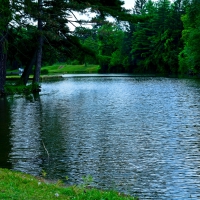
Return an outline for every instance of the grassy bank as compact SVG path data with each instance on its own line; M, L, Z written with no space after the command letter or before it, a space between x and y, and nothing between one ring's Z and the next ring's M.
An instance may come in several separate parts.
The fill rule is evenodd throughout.
M73 74L77 74L84 73L82 74L93 73L98 73L100 67L98 66L100 65L86 65L88 66L82 65L75 65L59 64L55 64L51 66L43 66L41 69L41 80L43 77L47 77L44 75L54 75L53 79L55 76L56 78L56 74L67 74L65 73ZM6 79L9 80L16 80L20 78L20 77L18 74L18 70L11 70L13 71L8 70L7 73ZM34 78L33 77L32 73L30 76L30 79Z
M69 199L78 200L136 200L137 198L126 196L113 191L103 191L91 188L90 189L85 186L75 186L65 187L58 181L55 183L50 183L41 178L37 178L30 175L25 174L18 172L11 171L6 169L0 169L0 199L31 200L51 200L56 199L71 200Z
M49 74L53 74L60 73L58 74L75 73L98 73L99 67L99 65L75 65L59 64L55 64L51 66L46 66L42 67L42 72L48 71Z

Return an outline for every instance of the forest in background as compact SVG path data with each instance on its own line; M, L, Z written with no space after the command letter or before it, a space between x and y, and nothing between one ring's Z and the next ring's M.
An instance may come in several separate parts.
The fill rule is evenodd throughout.
M0 37L0 81L1 91L3 91L5 69L16 69L20 67L26 68L22 76L21 83L26 84L31 71L34 71L34 82L38 84L41 66L50 65L60 62L72 64L100 64L100 73L155 73L169 75L200 75L200 0L176 0L172 2L168 0L160 0L156 1L148 0L135 0L133 10L126 10L122 7L123 3L119 0L113 0L109 2L102 1L79 1L49 0L45 1L41 0L36 1L28 0L11 1L5 0L1 0L0 13L0 28L1 32ZM78 20L72 11L90 15L94 11L97 15L89 20ZM74 22L79 24L72 32L67 24ZM113 16L116 21L110 22L106 17ZM91 28L84 27L84 24L91 24ZM71 21L70 13L74 17Z
M156 2L149 0L136 0L132 15L139 16L146 20L141 22L131 23L132 22L110 24L112 23L105 24L99 27L94 27L90 31L83 28L77 28L76 31L77 37L81 40L81 44L94 52L96 56L96 62L100 64L101 72L117 72L140 73L156 73L168 75L175 75L179 74L186 75L196 75L200 73L200 1L196 0L176 0L172 3L168 0L159 0ZM93 62L93 57L85 56L85 61L91 63ZM80 34L85 31L89 34ZM84 60L81 57L80 62Z

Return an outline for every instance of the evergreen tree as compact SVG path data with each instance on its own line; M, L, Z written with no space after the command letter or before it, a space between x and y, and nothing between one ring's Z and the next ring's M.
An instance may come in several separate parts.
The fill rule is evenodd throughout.
M181 31L183 30L183 26L181 20L181 16L184 12L186 1L176 0L172 5L169 0L161 0L156 3L149 1L144 5L142 10L140 11L140 15L144 15L148 14L151 16L146 22L134 24L135 29L133 33L132 48L132 56L135 66L133 71L146 72L156 72L166 74L178 74L178 55L183 47L183 43L181 41Z
M103 0L99 1L94 1L88 0L87 2L78 0L74 1L54 0L41 2L43 1L41 0L38 3L38 8L35 7L31 0L26 0L32 4L26 11L34 20L38 20L38 45L37 56L36 61L37 59L34 78L34 83L39 83L39 78L41 66L41 62L43 41L44 37L47 39L48 37L53 36L57 41L61 39L62 40L65 38L67 41L71 34L66 24L69 23L73 23L74 21L70 19L69 15L74 16L73 11L79 12L81 13L92 12L96 13L96 17L92 19L93 24L95 22L100 23L108 14L123 20L129 15L124 12L126 11L122 8L123 2L119 0L114 0L107 2ZM75 18L75 22L84 23L86 21L80 21Z
M147 1L148 0L136 0L135 3L134 9L133 12L135 14L139 14L137 15L142 14L144 13L144 7Z
M184 29L182 33L182 38L184 42L184 47L180 54L179 55L179 61L180 67L179 69L182 74L188 73L191 74L199 74L200 72L200 56L199 58L200 53L200 49L199 45L200 41L200 31L199 33L200 25L200 2L197 0L192 0L188 6L187 5L187 10L185 15L183 15L182 19L184 27Z
M152 17L151 18L144 22L135 24L135 31L133 32L132 41L132 52L131 50L133 60L134 62L134 71L137 72L150 72L155 71L155 65L152 61L152 53L154 49L154 44L152 40L152 38L155 34L156 32L154 28L153 29L153 24L155 20L156 14L156 8L154 4L151 0L149 0L143 7L141 11L140 10L141 15L149 15Z
M4 89L5 82L6 78L6 69L7 51L8 46L7 37L8 29L8 25L11 19L11 14L10 5L8 0L1 0L0 3L0 96L3 96L5 92Z
M132 52L132 37L133 33L135 30L135 25L133 23L129 23L124 32L124 36L122 40L121 55L122 53L122 64L124 68L125 72L132 73L134 69L133 70L134 66L134 59L133 61L131 50Z
M155 33L151 38L152 42L153 40L153 44L152 59L153 63L155 64L158 72L163 73L169 74L170 73L169 68L169 64L168 66L167 59L168 47L167 45L170 40L168 40L169 38L169 25L170 19L169 15L170 11L170 1L168 0L160 0L157 4L157 12L154 19L153 26Z
M76 39L72 39L73 35L68 27L68 23L72 23L76 22L80 23L86 23L87 20L79 20L75 18L73 19L70 17L74 17L74 11L81 13L96 13L96 17L91 20L92 23L102 23L106 16L109 15L116 17L119 20L127 20L130 15L126 13L125 9L122 8L123 2L120 0L104 1L106 0L86 0L88 1L76 0L77 1L71 0L67 1L61 0L54 0L46 1L40 0L36 1L30 0L26 0L10 1L2 0L0 9L2 10L1 14L8 11L12 10L12 18L15 22L13 23L16 28L19 27L27 29L30 24L34 24L37 20L38 26L36 33L38 36L37 42L33 43L38 45L32 52L32 55L29 62L31 64L26 64L26 67L22 76L22 83L26 84L28 77L34 64L35 64L35 68L34 83L38 84L41 67L42 55L42 49L44 44L47 43L52 46L51 44L56 44L57 45L61 42L72 46L81 47L78 43ZM1 34L2 38L6 38L3 35L7 27L3 27ZM1 47L5 46L4 44L4 40L1 40ZM6 10L5 7L6 3L8 4ZM2 16L7 16L6 14ZM3 19L1 16L1 20Z

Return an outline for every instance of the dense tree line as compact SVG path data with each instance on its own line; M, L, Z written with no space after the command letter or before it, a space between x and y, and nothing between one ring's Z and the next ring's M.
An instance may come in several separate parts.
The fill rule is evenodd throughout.
M129 21L128 24L116 23L112 23L105 24L96 29L91 29L91 35L88 35L84 40L82 37L82 44L90 46L89 41L94 45L90 45L95 47L96 54L101 68L101 72L114 72L149 73L157 73L167 75L176 75L180 74L185 75L199 75L200 71L200 49L199 45L200 11L200 2L197 0L175 0L173 3L168 0L160 0L156 2L151 0L136 0L134 8L132 11L133 16L139 16L144 20L139 22L133 23Z
M189 3L187 7L186 14L181 17L181 19L183 23L184 28L182 32L182 39L184 43L184 47L181 50L179 54L179 63L180 69L179 67L180 72L187 73L189 70L189 73L198 74L200 73L200 45L199 47L200 41L200 1L196 0L194 0Z
M33 85L37 86L35 89L37 92L41 68L42 65L51 64L58 62L78 62L82 64L95 63L100 65L100 72L104 73L113 72L146 73L159 73L167 75L174 74L200 74L200 49L199 45L200 9L200 2L197 0L176 0L172 2L168 0L160 0L156 1L148 0L135 0L133 11L127 11L122 7L123 2L119 0L106 1L102 0L89 0L85 1L79 0L40 0L36 1L32 0L0 0L0 94L4 94L6 68L15 69L22 66L25 69L18 84L22 84L26 85L31 72L34 73ZM95 17L87 20L78 20L73 12L86 13L96 13ZM73 31L69 30L69 23L74 24L75 21L81 25ZM113 16L116 20L111 23L105 16ZM85 23L91 24L93 28L83 28Z

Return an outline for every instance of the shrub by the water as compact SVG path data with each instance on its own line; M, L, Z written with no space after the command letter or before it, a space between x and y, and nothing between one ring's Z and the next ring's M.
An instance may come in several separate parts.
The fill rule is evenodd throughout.
M5 94L7 95L22 94L28 94L32 93L32 85L26 85L28 86L21 85L17 85L7 84L5 87Z
M49 73L47 69L41 69L41 75L47 75Z

